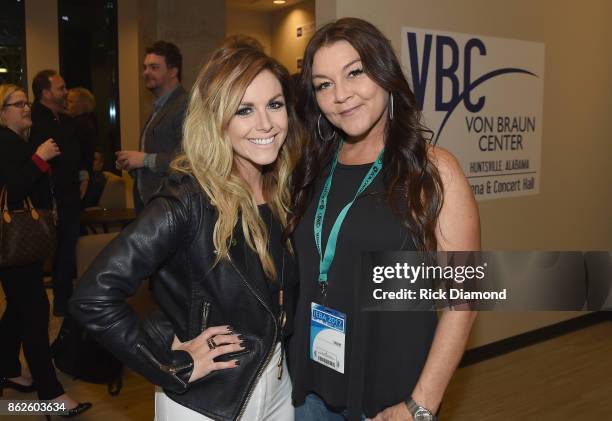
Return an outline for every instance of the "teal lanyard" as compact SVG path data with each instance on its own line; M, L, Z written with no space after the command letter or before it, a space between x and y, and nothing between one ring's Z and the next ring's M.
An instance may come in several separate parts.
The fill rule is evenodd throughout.
M361 195L372 182L382 168L382 163L384 148L380 153L376 160L372 165L361 183L359 188L350 202L346 204L339 214L332 227L329 235L324 254L322 252L322 232L323 222L326 210L328 197L332 183L333 175L337 165L339 154L343 144L342 138L337 150L327 179L323 188L315 215L314 224L314 234L316 245L320 259L320 264L318 282L324 295L326 294L328 281L328 272L335 256L336 246L340 229L345 217L359 195Z

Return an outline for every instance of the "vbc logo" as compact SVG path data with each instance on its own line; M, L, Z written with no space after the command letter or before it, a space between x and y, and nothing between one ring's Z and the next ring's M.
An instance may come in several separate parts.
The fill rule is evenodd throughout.
M436 135L435 142L439 138L447 121L461 102L469 112L476 113L482 110L486 103L486 96L481 96L473 99L471 92L486 81L499 76L516 73L538 77L535 73L525 69L513 67L498 68L481 75L473 75L473 61L487 55L487 47L481 39L472 37L463 43L448 35L435 35L425 32L421 49L418 44L418 33L409 31L404 34L407 38L407 49L414 92L420 109L423 110L428 83L431 84L430 76L433 75L435 85L434 89L435 107L435 112L446 112ZM445 85L450 87L450 97L444 89ZM463 67L460 73L461 62ZM432 66L433 73L429 71Z

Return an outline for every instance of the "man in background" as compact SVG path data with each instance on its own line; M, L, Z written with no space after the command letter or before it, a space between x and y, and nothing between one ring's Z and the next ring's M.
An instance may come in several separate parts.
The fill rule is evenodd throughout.
M154 108L145 125L141 134L139 151L124 150L117 152L116 168L129 171L135 179L134 186L134 201L137 213L141 211L146 203L159 188L172 160L181 147L182 129L187 103L187 93L181 85L182 56L177 46L169 42L158 41L152 46L146 49L143 66L143 75L145 87L155 95Z
M33 78L32 86L35 102L32 107L31 117L33 123L30 134L30 140L35 147L49 138L53 138L61 151L60 155L50 161L54 194L58 210L58 224L57 231L58 243L53 268L53 284L54 296L53 311L56 316L64 316L67 310L68 301L72 293L76 262L76 245L79 234L80 202L81 192L85 192L89 177L85 164L81 159L79 140L72 119L65 112L67 89L63 78L55 70L42 70Z

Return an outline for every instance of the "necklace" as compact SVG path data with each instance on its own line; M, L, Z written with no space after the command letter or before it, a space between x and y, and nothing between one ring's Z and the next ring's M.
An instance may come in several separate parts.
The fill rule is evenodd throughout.
M284 295L284 283L285 261L286 252L281 240L282 260L281 260L280 283L279 293L278 297L279 313L277 321L277 325L280 331L281 354L277 363L277 378L281 380L283 372L284 346L284 330L287 320L287 314L285 310ZM269 234L268 241L268 252L274 261L271 249L272 239L272 232L273 214L270 208L268 207L267 212L269 212L268 221L268 230Z

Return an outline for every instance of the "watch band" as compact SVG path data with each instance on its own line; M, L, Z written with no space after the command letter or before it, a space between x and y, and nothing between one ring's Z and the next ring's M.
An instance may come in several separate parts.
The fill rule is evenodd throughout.
M438 421L438 418L434 415L432 411L426 408L421 406L410 396L405 402L407 406L410 413L415 421L425 420L430 421Z

